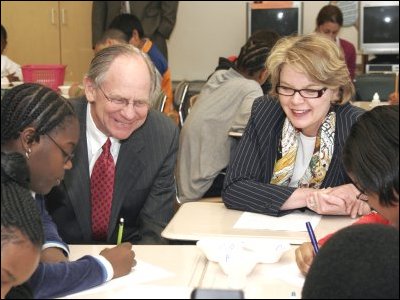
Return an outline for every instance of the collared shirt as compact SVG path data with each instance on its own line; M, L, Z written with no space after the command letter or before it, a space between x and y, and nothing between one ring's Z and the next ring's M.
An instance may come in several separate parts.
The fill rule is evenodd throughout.
M102 152L102 146L104 145L108 138L110 138L111 142L111 146L110 151L113 157L114 163L116 165L117 160L120 148L120 142L118 139L111 137L108 137L98 129L95 124L91 115L91 106L89 103L87 111L87 124L86 128L87 128L86 132L88 153L89 169L90 176L91 174L95 163L98 158Z

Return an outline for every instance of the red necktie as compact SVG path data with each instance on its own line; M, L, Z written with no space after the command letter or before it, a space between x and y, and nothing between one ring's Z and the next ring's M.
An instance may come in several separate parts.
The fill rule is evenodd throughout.
M91 193L92 215L92 234L94 240L106 240L112 203L115 169L113 158L110 152L111 142L109 137L106 142L102 147L103 151L95 163L92 171L91 180Z

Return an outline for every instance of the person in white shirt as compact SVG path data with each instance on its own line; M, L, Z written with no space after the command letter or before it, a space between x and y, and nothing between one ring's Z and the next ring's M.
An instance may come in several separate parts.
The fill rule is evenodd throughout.
M5 28L2 24L1 27L1 83L4 84L22 80L22 74L20 65L19 65L13 61L3 54L7 44L7 33Z

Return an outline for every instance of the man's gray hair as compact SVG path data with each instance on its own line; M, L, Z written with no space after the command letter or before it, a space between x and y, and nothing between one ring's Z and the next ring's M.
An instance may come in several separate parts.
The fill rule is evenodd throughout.
M113 45L103 49L97 53L90 63L90 67L87 76L98 88L104 81L104 78L112 63L117 57L124 56L129 56L141 58L144 60L148 68L150 76L150 99L152 99L154 95L156 88L156 72L155 67L148 55L137 48L129 44L121 44L117 45Z

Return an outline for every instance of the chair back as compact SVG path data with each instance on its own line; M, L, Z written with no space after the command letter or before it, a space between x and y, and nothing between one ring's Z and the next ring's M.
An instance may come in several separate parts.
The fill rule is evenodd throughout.
M163 93L165 92L160 91L159 95L156 98L153 104L153 108L158 111L163 112L164 108L167 98L167 96Z
M182 80L176 87L175 89L174 96L174 105L177 110L185 97L188 91L189 85L189 84L186 80Z
M198 94L196 94L192 96L191 97L189 93L186 93L185 97L183 99L180 104L178 112L179 112L179 118L180 127L182 127L186 119L190 112L190 109L197 99Z

